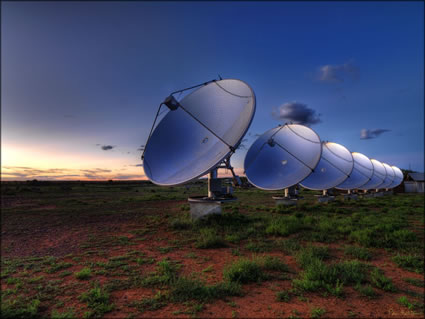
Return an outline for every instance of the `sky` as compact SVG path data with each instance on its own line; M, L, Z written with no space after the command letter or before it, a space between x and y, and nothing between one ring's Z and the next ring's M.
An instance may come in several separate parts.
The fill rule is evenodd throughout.
M243 161L248 148L260 134L279 124L291 121L306 124L316 131L322 140L339 143L351 150L404 169L424 172L424 2L206 2L9 2L1 1L1 180L76 180L145 179L141 159L141 146L145 144L159 104L173 91L222 77L242 79L254 89L257 103L256 113L242 146L232 157L232 164L238 173L243 174Z

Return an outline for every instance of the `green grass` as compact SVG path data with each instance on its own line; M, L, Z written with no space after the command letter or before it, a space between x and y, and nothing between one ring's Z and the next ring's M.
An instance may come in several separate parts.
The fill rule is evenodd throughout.
M296 255L296 260L301 267L304 268L313 262L317 261L318 260L322 261L323 260L329 259L330 257L328 246L317 246L309 245L304 248L299 250L297 254Z
M324 290L334 295L339 296L343 294L343 286L349 284L359 284L366 281L367 273L367 265L364 264L356 260L350 261L344 261L328 265L318 258L312 258L303 261L303 270L301 273L299 278L293 280L293 285L294 287L303 291L313 291Z
M35 318L39 317L39 308L41 303L39 299L30 299L19 296L19 297L11 299L6 299L5 301L2 297L1 308L1 317L5 319L14 318Z
M253 256L252 259L242 257L231 264L226 266L223 271L223 277L226 281L231 282L243 283L256 282L260 282L265 280L273 278L269 272L277 272L281 273L288 272L288 267L279 258L270 256Z
M423 273L424 271L424 260L422 257L415 255L399 255L399 254L393 257L393 261L400 267L407 270L416 272L417 273Z
M369 250L369 249L363 247L353 246L346 246L344 249L344 254L347 255L351 256L355 258L368 261L369 260L371 260L372 256Z
M205 228L200 230L200 234L197 241L195 245L198 248L206 249L217 248L225 247L227 246L225 242L222 238L223 237L218 235L215 229L214 229Z
M244 258L240 258L235 262L228 266L223 270L223 275L224 279L230 282L246 283L251 282L258 282L266 278L266 276L260 264L255 260Z
M64 269L68 268L72 266L72 264L70 263L60 262L62 263L55 263L51 266L52 267L45 272L49 273L54 273Z
M223 299L229 296L238 296L242 295L242 292L240 284L236 282L224 282L209 286L204 284L201 280L195 278L181 277L176 280L172 286L170 293L170 297L171 301L176 302L185 302L191 300L196 300L202 302L208 302L214 299Z
M276 293L276 300L282 302L289 302L291 298L291 294L287 291L280 291Z
M321 308L313 308L311 311L311 318L319 318L324 314L327 312L323 309Z
M108 292L107 292L101 287L97 283L91 290L80 295L79 300L86 303L87 307L91 310L85 312L84 317L87 318L98 318L102 317L106 313L112 311L114 308L114 304L110 303L110 297Z
M80 272L75 272L75 277L78 279L82 280L86 280L90 278L91 278L91 269L89 268L84 268L79 271Z
M415 286L418 287L424 287L424 280L413 278L403 278L403 280L410 284Z
M396 289L392 282L392 280L384 275L383 271L378 268L375 267L370 273L370 280L372 284L376 287L385 291L387 291L391 292L396 291Z
M277 243L277 247L284 251L286 253L291 255L301 249L301 245L299 241L299 240L292 238L288 239L286 239L278 241Z
M273 218L269 223L265 231L267 234L274 235L283 236L287 236L300 231L305 228L304 221L296 216L280 216L282 217Z
M406 296L402 296L397 299L397 301L398 303L406 307L410 310L413 310L415 307L415 305L409 301L407 297Z
M377 294L373 288L370 284L364 285L357 284L355 287L355 288L361 295L370 298L368 299L376 298L377 296Z
M50 318L53 319L71 319L76 318L76 314L74 312L73 308L71 308L66 311L60 312L58 310L54 309L51 314Z
M147 298L143 298L142 300L134 302L131 303L131 306L135 307L142 313L147 310L154 311L159 309L165 306L168 303L166 302L167 298L166 295L162 294L159 290L153 297Z

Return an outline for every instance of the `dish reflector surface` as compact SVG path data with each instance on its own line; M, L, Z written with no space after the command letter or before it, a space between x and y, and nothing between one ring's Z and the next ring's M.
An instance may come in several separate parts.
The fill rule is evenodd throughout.
M395 174L393 169L388 164L384 163L382 163L386 171L386 177L383 183L384 184L379 185L380 188L388 188L392 183L395 177Z
M337 189L348 190L355 189L365 184L369 181L373 174L373 165L369 158L362 154L357 152L352 152L354 163L353 169L348 178L342 183L336 186Z
M204 175L220 163L231 151L230 147L224 143L236 148L247 131L254 115L256 103L254 92L245 82L234 79L226 79L207 84L185 96L179 103L182 106L173 111L169 111L156 127L146 146L143 163L146 176L154 183L160 185L176 185L190 181ZM183 108L189 112L224 141L223 142L186 112Z
M308 176L315 168L320 159L322 147L319 136L311 129L305 126L297 124L287 124L269 130L259 137L250 148L247 153L244 162L244 167L247 178L252 184L261 189L270 190L280 190L295 185Z
M372 177L369 181L369 182L358 188L361 189L365 190L372 189L377 189L384 181L386 177L386 172L385 168L382 163L374 159L370 159L373 165L373 173Z
M353 156L345 147L339 144L330 142L322 142L322 152L320 160L313 172L299 184L305 188L316 190L324 190L332 188L342 183L350 174L353 169Z
M390 188L394 188L401 184L401 183L403 180L403 174L401 170L397 167L396 166L392 166L393 169L395 174L395 177L393 181L389 187Z

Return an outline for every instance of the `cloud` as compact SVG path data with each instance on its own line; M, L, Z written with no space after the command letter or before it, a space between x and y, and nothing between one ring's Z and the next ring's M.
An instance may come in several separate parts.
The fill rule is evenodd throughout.
M362 129L360 133L360 139L371 139L376 138L382 134L386 132L392 131L388 129L377 129L373 130L367 129Z
M132 172L119 172L116 170L98 168L86 169L70 169L62 168L40 169L30 167L16 166L2 166L1 175L1 180L30 180L34 179L45 180L84 180L88 179L95 180L122 179L145 179L145 174L135 174Z
M101 149L105 151L113 149L115 146L109 145L104 145L100 147L102 148Z
M319 69L318 80L324 82L341 83L348 78L350 78L354 80L358 78L359 74L359 68L352 63L352 61L347 61L349 62L339 65L329 65L331 64L320 66Z
M297 124L311 125L316 124L321 122L320 115L322 114L316 114L316 111L310 108L305 104L297 102L289 102L282 105L273 111L272 114L273 117L279 120L290 122Z

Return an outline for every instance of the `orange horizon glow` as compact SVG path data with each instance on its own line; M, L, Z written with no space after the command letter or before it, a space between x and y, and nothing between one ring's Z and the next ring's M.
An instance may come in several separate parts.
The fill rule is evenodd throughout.
M145 174L141 164L124 157L106 157L101 155L81 154L76 153L71 155L60 154L46 147L42 149L39 147L36 148L24 147L12 144L3 144L2 149L1 158L2 162L0 179L3 181L23 181L37 179L37 180L66 181L96 181L119 180L138 180L143 181L148 179ZM218 172L218 178L231 177L232 175L230 171L226 169L220 169ZM243 176L243 168L234 168L236 175Z

